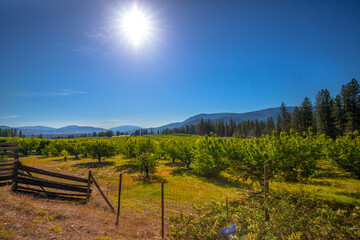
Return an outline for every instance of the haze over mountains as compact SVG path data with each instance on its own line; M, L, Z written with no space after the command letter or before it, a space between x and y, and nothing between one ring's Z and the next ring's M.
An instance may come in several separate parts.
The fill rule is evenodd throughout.
M280 112L280 108L279 107L275 108L270 108L257 111L242 113L218 113L206 114L202 113L191 117L182 122L173 123L167 124L159 127L151 128L147 130L156 132L157 130L161 131L165 129L171 129L176 128L183 127L187 125L195 125L199 123L201 119L215 121L222 120L225 122L229 122L231 118L237 123L244 121L256 119L260 121L272 117L276 121L278 113ZM108 130L112 130L114 132L118 131L121 132L130 133L136 130L141 129L141 127L137 126L128 125L115 127L108 129L89 126L83 126L71 125L65 127L59 128L55 128L44 126L31 126L17 127L18 131L21 129L23 134L27 136L37 135L42 134L46 137L50 137L72 135L78 135L86 133L103 132ZM295 107L287 107L288 111L292 113ZM0 128L12 128L8 126L1 126L0 124Z

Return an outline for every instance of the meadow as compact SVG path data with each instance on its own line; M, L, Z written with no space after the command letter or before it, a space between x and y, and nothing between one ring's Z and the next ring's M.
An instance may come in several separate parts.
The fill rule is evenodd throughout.
M89 169L115 207L117 202L119 174L123 174L120 223L118 229L114 225L116 215L110 210L96 190L89 204L84 206L71 203L33 198L28 196L17 196L2 188L0 196L2 204L3 218L0 225L0 237L11 239L32 238L39 235L48 237L63 238L71 234L73 239L151 239L160 238L160 220L161 182L165 182L165 225L167 237L174 239L218 239L222 237L220 230L229 223L238 223L237 239L247 239L267 236L281 239L305 239L309 236L333 236L322 229L316 229L316 224L322 226L325 219L335 212L337 217L327 223L331 229L338 227L334 233L345 238L356 238L360 233L359 228L360 182L356 170L356 161L352 172L347 166L359 158L359 135L355 132L334 141L322 135L306 134L302 136L296 133L284 133L248 139L228 138L221 138L214 135L204 137L178 134L168 135L152 135L140 137L89 138L52 140L31 138L27 139L11 138L3 138L2 141L20 141L20 160L23 164L53 171L86 177ZM270 196L269 203L270 221L265 228L259 223L263 223L263 167L266 163L270 169ZM314 215L321 218L318 223L312 222L313 230L303 229L283 230L283 236L278 236L269 229L275 226L279 229L289 223L298 224L315 216L311 214L314 209L326 212ZM81 226L89 231L84 235L78 235L74 229ZM15 212L29 221L21 221L15 217L8 216ZM294 217L301 209L304 219L300 220ZM254 213L253 219L244 221L243 215L251 216L250 212ZM345 217L348 224L336 222L339 217ZM40 215L42 210L53 214L45 220L47 214ZM75 213L64 215L62 211ZM86 215L93 223L87 222ZM292 220L285 218L291 214ZM267 232L260 230L268 228ZM226 207L226 200L230 206ZM64 217L52 217L58 215Z

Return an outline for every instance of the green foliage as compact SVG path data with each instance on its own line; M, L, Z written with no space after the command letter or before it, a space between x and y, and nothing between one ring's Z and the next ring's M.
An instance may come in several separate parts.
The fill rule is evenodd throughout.
M135 151L136 155L136 162L141 172L145 173L145 177L148 178L150 177L150 174L154 173L158 164L157 155L157 151L159 147L157 142L155 140L147 138L139 138L137 142L136 143Z
M65 150L62 150L60 154L60 155L64 157L64 160L67 160L68 155L69 157L69 152Z
M174 163L176 159L179 159L180 153L178 146L179 142L178 140L173 140L171 141L167 141L164 149L167 154L172 160Z
M88 151L87 153L95 159L98 159L99 163L101 162L101 158L106 157L111 157L116 155L116 147L114 143L112 141L104 139L100 139L98 140L93 140L88 142L87 144L86 151Z
M329 153L331 157L340 167L349 172L353 174L359 179L360 179L360 134L356 131L352 133L348 133L344 136L337 138L333 143L329 145Z
M327 205L316 200L314 196L304 191L296 192L287 192L282 190L277 193L272 193L266 204L270 217L270 221L264 222L263 198L259 197L236 201L230 201L229 206L228 217L225 204L216 202L199 207L195 207L196 214L186 214L182 213L170 217L169 236L173 239L229 239L220 234L221 229L231 223L236 225L236 233L231 239L359 239L360 235L360 208L358 207L352 210L334 210Z
M83 144L80 141L74 140L72 141L68 141L67 144L66 149L69 153L70 155L74 155L77 160L79 155L80 154L82 153Z
M49 143L51 144L46 145L42 151L43 154L47 157L49 157L55 155L55 156L57 155L57 151L55 147L54 146L53 142Z
M213 134L210 137L208 136L201 137L195 142L195 146L193 151L194 159L193 165L194 169L194 172L199 174L203 176L219 176L220 172L226 169L228 165L227 160L225 156L225 152L226 140L218 137Z
M128 138L124 138L124 141L121 141L121 143L119 146L119 152L127 158L135 158L136 156L136 146L137 142L136 138L131 138L132 137Z
M26 139L21 139L19 143L19 151L25 155L27 155L33 151L37 149L40 143L39 139L37 139L33 137Z
M187 141L186 141L182 140L184 141L180 141L177 143L178 153L178 159L185 164L188 169L190 169L190 166L193 160L193 150L192 143Z

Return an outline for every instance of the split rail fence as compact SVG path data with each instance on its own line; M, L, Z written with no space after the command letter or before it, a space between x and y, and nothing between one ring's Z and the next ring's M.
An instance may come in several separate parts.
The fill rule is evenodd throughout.
M87 202L92 194L91 185L93 181L90 173L88 179L69 175L57 173L23 165L19 160L19 150L18 143L0 143L0 156L7 156L7 159L0 159L0 186L11 185L12 191L22 193L29 194L52 199L68 200L80 202Z

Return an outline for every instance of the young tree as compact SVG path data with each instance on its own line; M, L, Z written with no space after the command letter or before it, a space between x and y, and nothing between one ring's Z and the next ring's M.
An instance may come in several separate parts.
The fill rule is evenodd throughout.
M192 151L193 151L192 145L189 142L185 141L179 141L178 143L179 155L178 157L180 161L184 163L186 165L187 169L190 169L190 164L192 163L193 157Z
M196 141L193 152L194 158L194 171L199 174L205 176L219 176L220 172L226 169L228 165L226 160L225 149L225 140L221 138L218 138L215 134L211 134L211 137L207 136L201 137Z
M158 159L157 161L156 153L158 149L158 143L154 140L147 138L142 138L137 141L136 148L136 161L140 171L144 173L145 173L145 178L149 179L151 173L154 173L158 164Z
M32 137L28 139L22 139L19 144L19 151L25 155L28 155L28 153L32 152L32 151L37 149L39 145L39 140L33 137Z
M116 152L116 148L114 144L108 140L92 140L94 141L90 141L88 144L89 155L93 157L91 158L98 159L99 164L100 163L102 158L105 157L110 157L115 156Z

